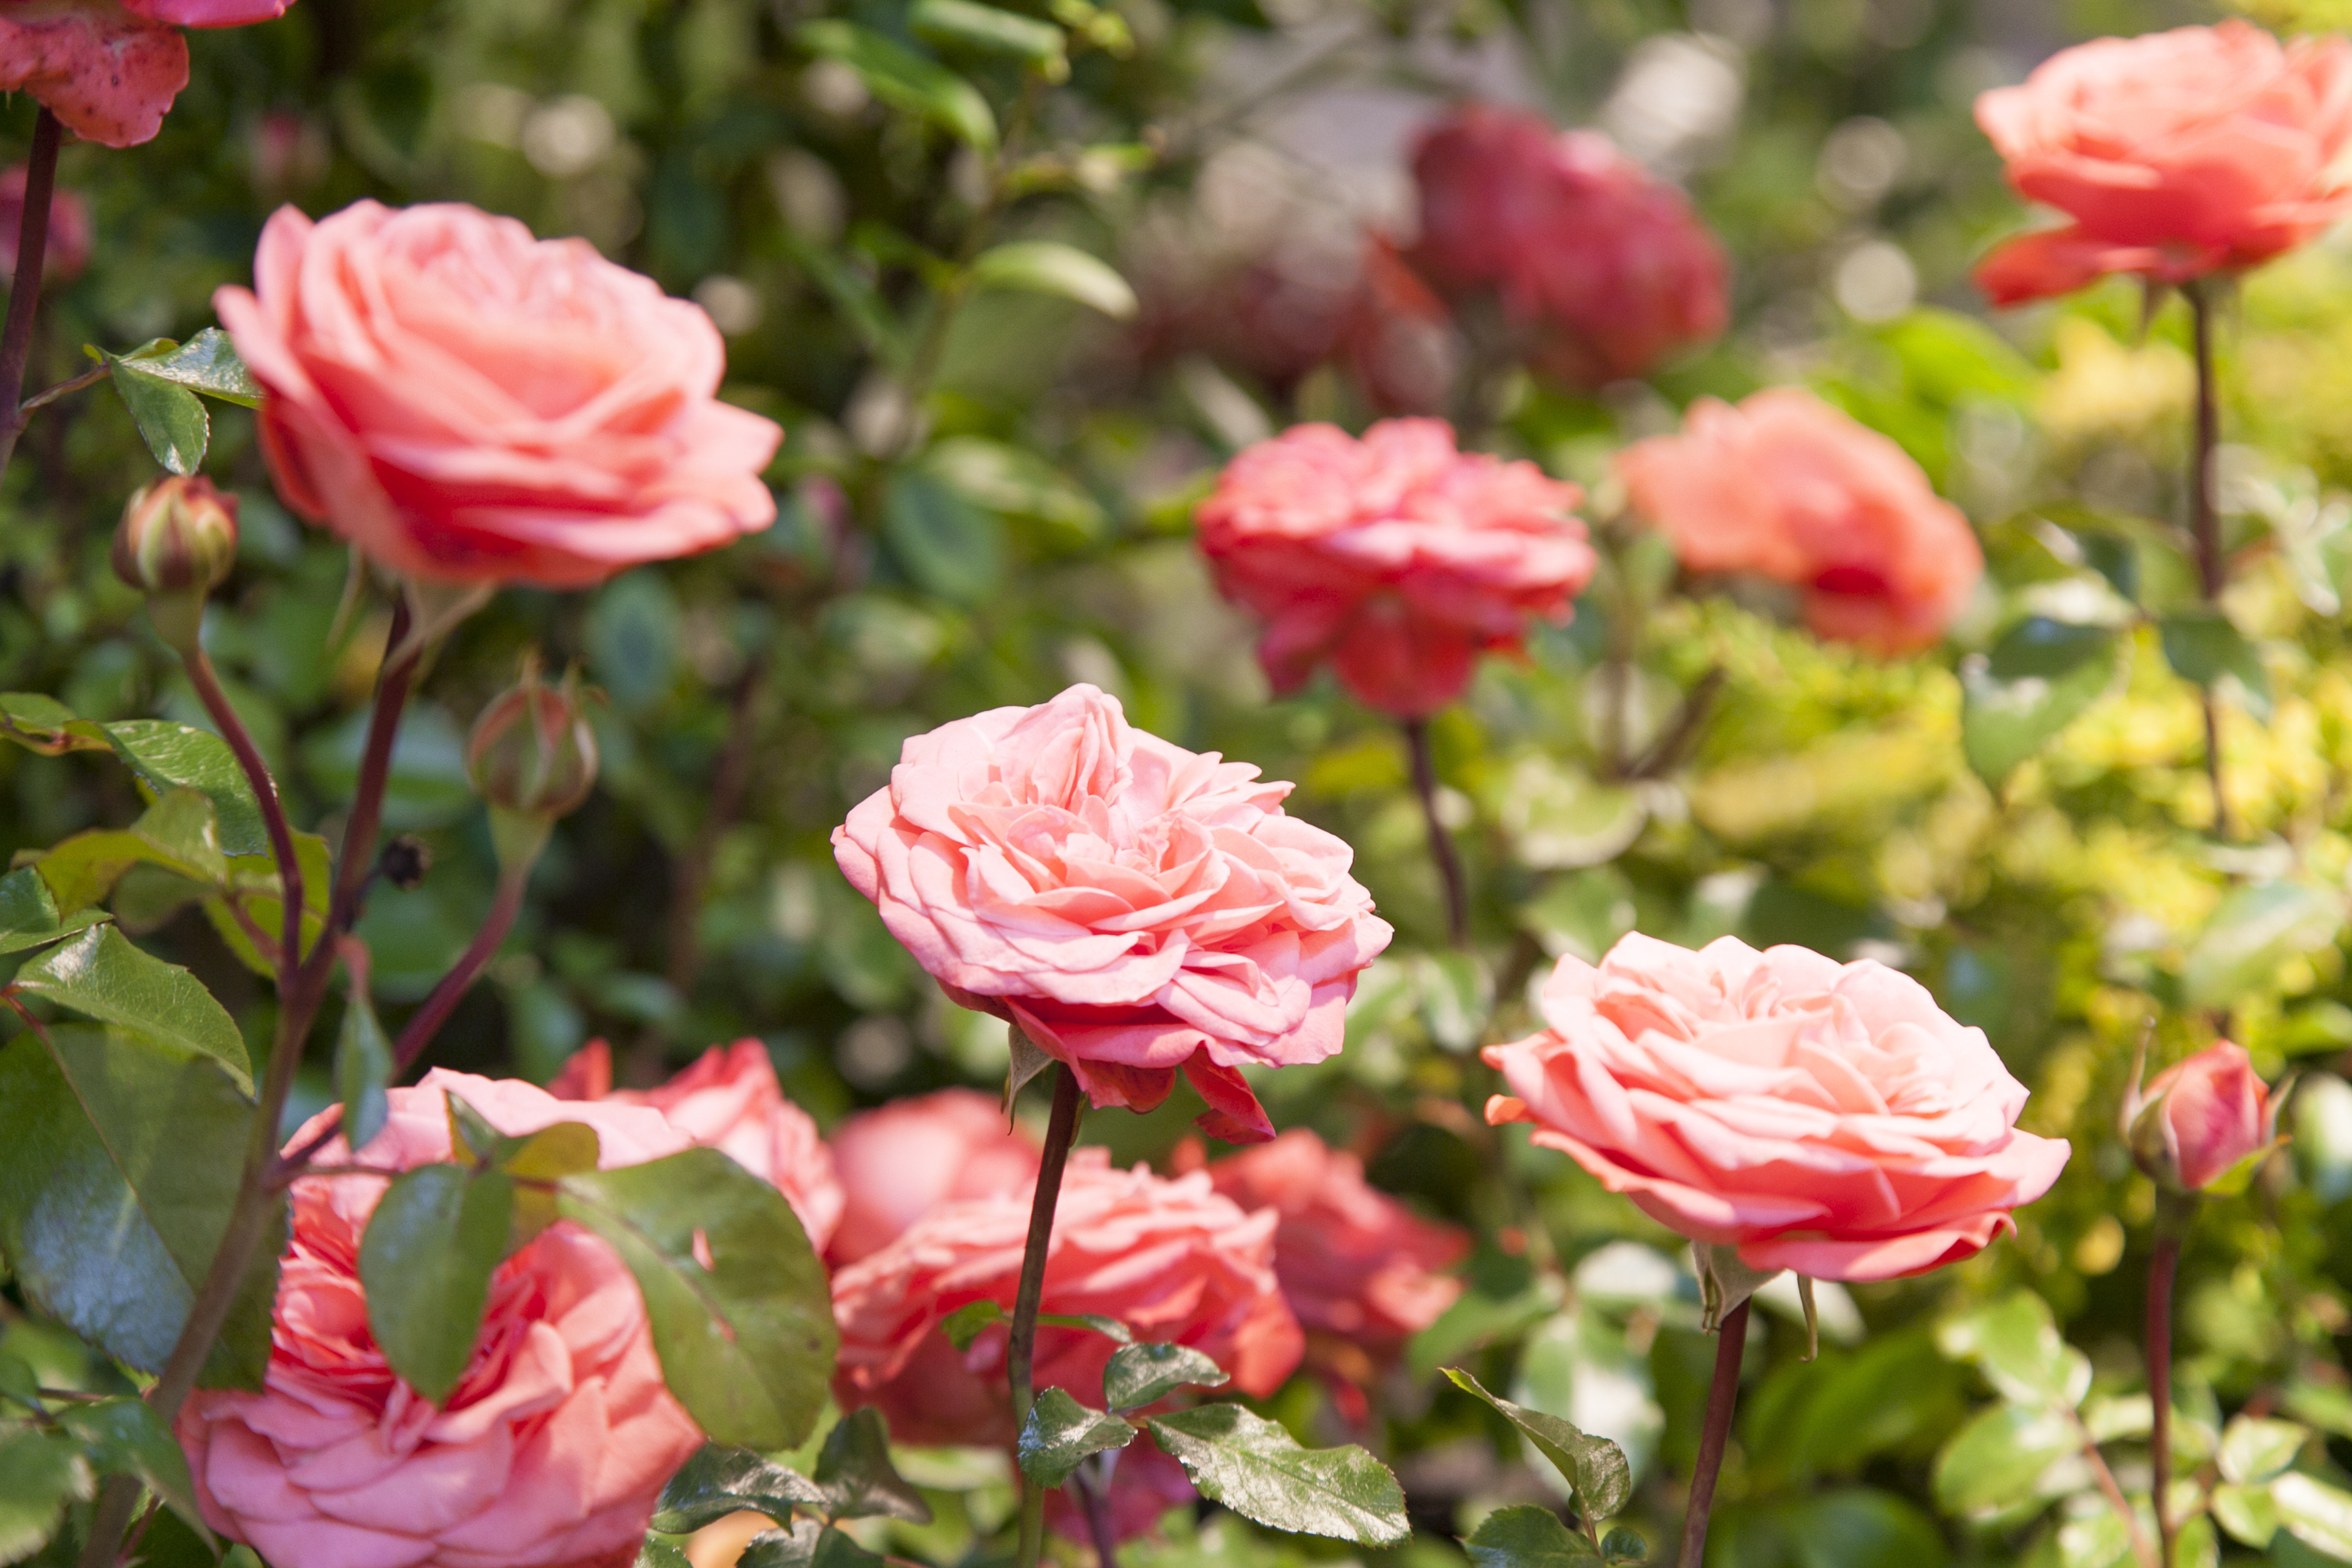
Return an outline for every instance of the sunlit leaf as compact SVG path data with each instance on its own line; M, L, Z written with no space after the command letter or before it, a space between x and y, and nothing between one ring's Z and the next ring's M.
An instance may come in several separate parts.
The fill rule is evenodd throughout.
M1132 286L1109 264L1071 246L1048 239L1008 242L982 253L971 263L971 276L982 287L1023 290L1071 300L1117 320L1133 318L1139 307Z
M1048 1488L1063 1486L1085 1460L1096 1453L1123 1448L1135 1438L1136 1429L1123 1418L1085 1406L1059 1387L1049 1387L1039 1393L1021 1429L1016 1450L1022 1472L1034 1483Z
M427 1401L438 1404L454 1388L471 1360L487 1305L491 1275L505 1254L513 1197L513 1179L501 1171L477 1171L455 1164L431 1164L407 1171L393 1181L370 1215L357 1261L373 1339L392 1369Z
M1301 1447L1284 1428L1232 1404L1213 1404L1151 1418L1149 1425L1156 1444L1180 1463L1203 1495L1247 1519L1276 1530L1349 1540L1366 1547L1401 1543L1412 1534L1402 1491L1391 1472L1369 1452L1354 1447L1311 1450Z

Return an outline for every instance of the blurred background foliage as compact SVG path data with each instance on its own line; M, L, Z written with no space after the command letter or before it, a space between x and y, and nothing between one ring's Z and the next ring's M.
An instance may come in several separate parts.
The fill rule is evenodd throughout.
M464 944L491 890L489 838L460 759L463 730L530 645L593 680L604 784L561 829L488 983L442 1034L439 1059L541 1079L601 1035L628 1079L756 1034L821 1122L904 1092L1002 1076L1004 1028L946 1005L831 865L826 837L904 740L950 718L1089 680L1144 726L1297 782L1293 808L1344 835L1400 942L1365 981L1339 1059L1259 1085L1278 1123L1310 1125L1367 1156L1373 1177L1481 1237L1465 1301L1416 1345L1377 1415L1422 1535L1396 1557L1460 1560L1453 1538L1489 1508L1554 1494L1495 1417L1428 1375L1466 1358L1496 1388L1621 1440L1647 1489L1632 1515L1654 1543L1687 1473L1709 1343L1673 1240L1564 1160L1485 1128L1475 1046L1530 1026L1527 984L1560 952L1593 957L1626 931L1799 943L1902 965L1976 1025L2034 1090L2026 1122L2078 1150L2012 1243L1924 1281L1823 1292L1825 1346L1801 1361L1792 1290L1753 1343L1711 1562L1740 1568L2030 1562L2096 1568L2123 1550L2077 1517L2088 1480L2043 1468L2006 1482L1982 1464L1987 1384L1953 1348L1952 1316L2026 1287L2089 1358L2095 1402L2137 1387L2139 1284L2151 1195L2111 1126L2136 1043L2163 1061L2227 1028L2269 1073L2302 1071L2292 1156L2208 1208L2183 1297L2187 1382L2215 1426L2225 1412L2287 1409L2326 1434L2303 1458L2323 1475L2352 1458L2352 246L2323 243L2252 277L2231 303L2224 351L2231 620L2252 642L2222 684L2232 834L2216 836L2195 691L2168 669L2155 619L2194 600L2179 479L2192 379L2179 309L2116 282L2064 305L1991 318L1966 268L2023 217L1969 110L2068 41L2211 17L2158 0L1014 0L1035 31L977 40L897 0L302 0L282 23L192 37L195 78L157 141L129 154L75 145L61 182L89 204L98 242L86 273L56 288L37 347L34 384L80 368L85 342L118 349L210 323L211 290L246 278L261 220L277 205L463 199L576 235L702 302L729 335L730 395L790 430L770 531L696 561L634 572L591 595L504 594L442 653L402 734L388 826L424 836L433 868L415 890L379 889L364 932L381 1000L415 1002ZM1414 126L1465 94L1540 106L1561 124L1601 126L1654 169L1685 183L1736 260L1733 331L1703 355L1595 396L1516 377L1486 443L1589 489L1608 548L1573 624L1491 664L1434 726L1448 813L1475 890L1474 952L1451 950L1395 731L1326 685L1273 702L1188 540L1190 509L1234 449L1296 419L1360 424L1400 397L1351 346L1365 237L1413 222L1406 155ZM1668 556L1617 521L1608 455L1702 395L1801 382L1899 440L1980 528L1991 571L1953 647L1893 665L1822 646L1769 599L1685 593ZM0 502L0 688L55 694L81 715L204 721L104 555L121 500L153 467L102 385L34 426ZM235 700L312 826L343 798L384 623L382 596L329 639L346 553L270 500L248 416L215 405L210 470L244 496L240 567L215 605L208 639ZM137 809L105 762L0 752L0 836L26 849ZM259 1050L268 1000L193 912L162 915L152 942L213 984ZM950 1561L971 1525L1001 1522L1003 1474L940 1455L908 1471L956 1498L920 1544ZM1325 1554L1259 1540L1229 1516L1134 1553L1144 1568ZM971 267L1008 241L1060 241L1116 268L1141 297L1121 321L1066 296L1120 303L1115 282L1049 261ZM1120 1158L1165 1160L1196 1107L1093 1120ZM1716 690L1685 767L1628 783L1685 692ZM2039 663L2011 628L2036 617L2112 629ZM1271 1406L1304 1434L1349 1436L1310 1380ZM2343 0L2245 0L2281 27L2352 21ZM1405 395L1441 395L1454 347L1422 343ZM2282 1531L2269 1561L2319 1561Z

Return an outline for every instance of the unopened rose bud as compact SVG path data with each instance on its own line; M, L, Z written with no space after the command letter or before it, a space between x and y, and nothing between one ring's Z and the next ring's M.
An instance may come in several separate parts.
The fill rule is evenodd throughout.
M542 681L535 655L526 657L519 683L492 700L474 723L467 752L468 773L478 793L497 812L548 823L576 809L591 793L598 773L598 752L593 733L584 716L585 696L573 670L556 687Z
M204 476L172 476L157 480L134 492L126 507L112 544L111 560L116 574L129 585L145 594L206 593L226 578L234 565L238 538L237 504L235 496L223 494Z
M2127 1103L2129 1141L2135 1161L2160 1187L2171 1192L2194 1193L2207 1188L2246 1159L2271 1147L2275 1141L2275 1113L2267 1087L2254 1072L2246 1050L2233 1043L2221 1040L2163 1071Z

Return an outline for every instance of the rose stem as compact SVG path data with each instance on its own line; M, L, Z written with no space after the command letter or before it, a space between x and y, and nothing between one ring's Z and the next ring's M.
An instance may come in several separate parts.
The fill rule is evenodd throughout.
M502 870L490 910L466 951L444 975L403 1028L394 1047L394 1077L405 1076L501 944L520 910L530 878L530 861Z
M27 417L20 404L45 262L56 168L61 139L61 123L46 105L37 111L31 145L18 234L17 260L4 328L0 328L0 473L5 473Z
M283 914L282 937L272 968L281 987L301 957L300 934L306 890L289 826L275 783L249 734L229 701L200 642L192 642L183 657L184 667L199 699L231 749L258 802L278 870Z
M2219 440L2218 391L2214 357L2211 299L2202 280L2192 280L2182 285L2192 316L2197 388L2196 426L2190 462L2190 507L2201 592L2208 607L2217 605L2226 581L2215 501L2213 465ZM2206 770L2214 803L2213 826L2216 837L2230 838L2231 827L2224 791L2218 708L2212 687L2201 686Z
M1444 887L1450 942L1458 949L1469 946L1468 911L1464 874L1452 841L1440 817L1437 803L1437 784L1426 720L1416 718L1400 721L1407 742L1412 782L1425 817L1431 852Z
M1054 1219L1067 1154L1074 1141L1080 1110L1080 1089L1076 1074L1066 1063L1056 1067L1054 1100L1033 1201L1032 1212L1007 1343L1007 1371L1016 1433L1025 1422L1034 1398L1034 1356L1035 1337ZM1035 1568L1042 1548L1045 1489L1024 1478L1018 1568Z
M2150 1455L2152 1507L2158 1528L2160 1568L2175 1568L2179 1531L2168 1499L2171 1477L2170 1424L2171 1405L2171 1322L2174 1285L2182 1237L2188 1227L2193 1202L2167 1195L2160 1197L2147 1283L2144 1350L2151 1403Z
M1688 1499L1679 1560L1680 1568L1702 1568L1709 1515L1736 1403L1751 1302L1744 1300L1722 1318L1701 1443Z
M1097 1482L1088 1479L1083 1467L1073 1478L1082 1501L1097 1557L1099 1568L1117 1568L1117 1541L1109 1502L1110 1481L1107 1473Z

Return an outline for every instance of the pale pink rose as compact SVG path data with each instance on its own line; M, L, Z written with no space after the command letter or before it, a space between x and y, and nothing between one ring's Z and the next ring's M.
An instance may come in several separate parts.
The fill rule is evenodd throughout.
M1294 1128L1266 1144L1222 1158L1205 1167L1217 1190L1248 1211L1270 1208L1279 1215L1274 1264L1286 1298L1307 1334L1307 1363L1331 1384L1345 1414L1360 1421L1368 1412L1364 1387L1378 1373L1398 1361L1409 1338L1430 1326L1460 1296L1464 1283L1445 1273L1469 1254L1471 1238L1458 1227L1423 1220L1400 1201L1369 1185L1357 1155L1331 1149L1311 1131Z
M829 1145L845 1202L828 1252L836 1268L861 1259L892 1242L933 1209L946 1203L1000 1196L1027 1197L1033 1193L1042 1160L1035 1140L1013 1125L995 1097L971 1089L952 1089L889 1103L848 1118L835 1130Z
M78 192L59 184L53 189L44 255L43 277L49 283L68 282L82 274L89 261L94 237L89 206ZM0 173L0 277L13 278L16 266L28 171L21 163ZM5 11L0 11L0 21L5 21Z
M628 566L696 553L771 523L776 506L761 475L782 437L774 422L715 400L726 363L721 337L699 305L666 298L653 280L605 260L584 239L536 240L522 224L456 203L394 210L364 200L317 223L285 206L266 226L255 263L256 289L220 289L215 308L266 395L258 424L272 473L289 507L345 536L390 570L425 579L572 588L593 584Z
M86 140L120 149L152 140L190 73L186 40L176 27L109 0L0 0L0 91L26 91L52 111L66 129Z
M2164 1070L2141 1091L2135 1091L2128 1119L2134 1152L2151 1177L2173 1190L2195 1192L2209 1186L2250 1156L2274 1143L2277 1108L2242 1047L2221 1040Z
M1037 707L992 710L907 741L888 785L863 801L832 836L838 866L859 892L874 901L891 933L958 1003L1003 1016L1075 1073L1096 1107L1156 1108L1181 1068L1210 1106L1199 1124L1226 1142L1264 1141L1274 1134L1240 1068L1315 1063L1338 1052L1357 978L1393 935L1349 871L1353 854L1341 839L1282 812L1290 784L1258 782L1257 768L1186 751L1129 726L1116 698L1082 684Z
M1544 1033L1484 1052L1512 1090L1488 1102L1490 1123L1532 1122L1534 1142L1567 1152L1607 1187L1694 1241L1734 1247L1748 1267L1841 1280L1874 1280L1923 1272L1972 1255L2014 1226L2010 1211L2046 1193L2067 1160L2069 1144L2015 1129L2028 1091L2010 1075L1980 1030L1953 1022L1916 981L1873 961L1841 963L1794 945L1758 952L1727 936L1695 952L1636 933L1623 938L1596 967L1565 956L1543 989Z
M1074 1152L1060 1192L1041 1307L1047 1313L1103 1315L1122 1321L1139 1341L1182 1343L1213 1358L1231 1375L1235 1391L1262 1397L1278 1388L1301 1360L1301 1330L1282 1295L1272 1264L1276 1215L1250 1214L1214 1192L1205 1174L1163 1179L1144 1167L1116 1171L1099 1148ZM944 1318L976 1300L1013 1306L1032 1204L1024 1194L946 1205L931 1212L889 1246L834 1275L833 1300L843 1340L834 1388L843 1407L877 1406L897 1441L919 1444L1008 1444L1014 1438L1004 1362L1006 1330L1000 1322L959 1353L938 1328ZM1099 1406L1102 1372L1116 1345L1093 1331L1044 1325L1038 1330L1034 1382Z
M1983 555L1964 513L1937 495L1922 469L1898 445L1798 387L1759 391L1736 406L1704 397L1690 406L1683 433L1639 441L1617 455L1617 466L1633 509L1666 534L1685 567L1696 573L1751 573L1801 589L1805 619L1816 635L1892 655L1931 647L1966 604L1983 573Z
M815 1251L822 1255L843 1213L844 1197L832 1156L811 1116L784 1096L764 1044L750 1037L724 1048L714 1047L659 1088L645 1090L614 1089L609 1046L593 1039L572 1058L548 1088L560 1100L649 1105L698 1145L717 1149L783 1192Z
M428 1405L391 1372L370 1334L356 1265L362 1231L387 1183L373 1177L306 1177L292 1187L292 1236L281 1263L272 1353L263 1392L198 1391L177 1419L203 1514L215 1530L285 1568L618 1568L633 1560L661 1486L703 1437L665 1387L636 1283L606 1244L570 1222L559 1222L498 1268L473 1361L444 1405ZM400 1171L452 1158L446 1093L457 1095L504 1134L523 1135L562 1121L585 1122L597 1132L604 1169L642 1163L688 1148L689 1141L650 1108L562 1102L530 1085L434 1069L417 1088L393 1088L385 1128L356 1155L339 1136L318 1152L317 1162ZM335 1114L331 1109L299 1131L289 1147L301 1145Z
M2352 209L2352 43L2338 34L2286 45L2250 23L2231 20L2134 37L2105 37L2060 52L2038 67L2022 85L1989 90L1976 101L1977 121L2000 152L2019 194L2064 212L2071 224L2022 235L1999 248L1979 268L1978 281L1998 304L2068 293L2110 273L2132 273L2172 284L2258 263L2314 238Z
M1718 335L1727 321L1727 263L1721 248L1679 190L1654 178L1596 132L1558 132L1540 115L1475 102L1461 105L1422 133L1412 158L1421 205L1421 237L1409 258L1428 281L1451 297L1494 294L1541 366L1571 384L1591 387L1645 374L1667 355Z
M1439 420L1402 419L1375 423L1360 440L1330 425L1302 425L1237 455L1197 514L1198 539L1223 594L1265 620L1258 656L1277 692L1294 690L1326 659L1360 701L1402 718L1423 718L1453 701L1468 683L1480 653L1519 649L1531 619L1564 622L1596 565L1583 523L1571 513L1582 496L1578 487L1549 479L1533 464L1458 452L1451 427Z

